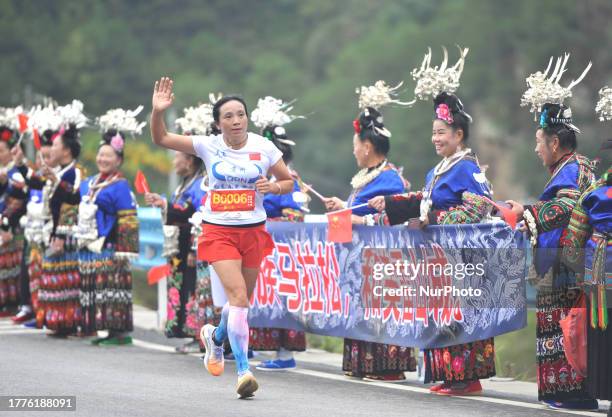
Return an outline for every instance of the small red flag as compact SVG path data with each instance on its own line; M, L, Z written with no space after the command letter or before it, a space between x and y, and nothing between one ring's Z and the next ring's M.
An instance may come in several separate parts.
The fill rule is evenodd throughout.
M517 221L517 217L516 213L506 207L500 206L502 205L498 205L497 207L501 213L504 220L511 228L513 231L516 227Z
M260 161L261 159L261 154L258 152L254 152L256 153L250 153L249 156L249 160L255 160Z
M19 125L19 131L20 133L24 133L27 129L28 120L28 116L26 114L22 113L18 115Z
M147 276L147 281L149 285L153 285L163 279L167 277L171 274L171 266L168 264L164 264L164 265L153 267L148 271Z
M511 209L507 207L506 203L498 203L489 199L485 197L485 199L491 203L501 214L503 220L514 230L516 227L517 221L517 217L516 213L511 210Z
M135 183L135 187L137 192L141 194L147 193L151 192L147 181L146 178L143 173L139 170L138 170L136 174Z
M352 210L348 209L327 214L328 220L328 241L338 243L346 243L352 241Z
M35 128L33 131L33 140L36 150L40 150L41 148L41 143L39 134L37 130Z

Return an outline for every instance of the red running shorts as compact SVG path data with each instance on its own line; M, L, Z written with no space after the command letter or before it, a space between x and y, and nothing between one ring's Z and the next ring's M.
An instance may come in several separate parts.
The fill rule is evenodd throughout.
M259 268L263 258L271 253L274 248L274 243L271 237L265 228L264 224L251 227L230 227L203 223L203 234L198 238L198 249L197 254L198 260L205 261L211 263L222 260L242 260L242 267L251 268Z

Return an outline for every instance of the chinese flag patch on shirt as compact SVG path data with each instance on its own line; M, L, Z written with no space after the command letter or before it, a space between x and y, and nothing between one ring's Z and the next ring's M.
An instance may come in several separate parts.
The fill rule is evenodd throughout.
M260 161L261 159L261 154L259 152L249 153L249 160L253 161L254 160Z

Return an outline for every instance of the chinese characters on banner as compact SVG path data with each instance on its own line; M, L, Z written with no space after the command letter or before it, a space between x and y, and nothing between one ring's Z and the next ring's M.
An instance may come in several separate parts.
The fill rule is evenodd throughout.
M275 242L275 251L263 260L256 288L251 303L249 322L252 327L277 327L297 329L319 334L408 346L436 347L478 340L520 329L526 325L525 277L526 273L526 243L523 235L502 224L443 226L429 227L424 231L395 227L353 227L353 241L343 244L327 242L327 224L268 222L267 227Z

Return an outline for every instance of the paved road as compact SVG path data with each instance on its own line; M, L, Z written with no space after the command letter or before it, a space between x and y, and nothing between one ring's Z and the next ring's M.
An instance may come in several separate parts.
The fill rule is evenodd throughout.
M230 416L303 417L326 416L402 416L462 417L495 416L519 417L576 415L605 416L603 412L570 414L547 410L539 404L518 399L493 397L447 398L427 394L424 388L416 385L372 383L347 379L338 374L338 370L328 366L302 363L297 372L277 373L255 372L261 387L254 400L235 400L234 386L236 381L233 364L228 364L223 377L213 378L205 372L197 355L181 355L170 353L173 344L155 332L138 330L134 333L139 342L133 347L95 347L80 339L56 339L45 335L43 331L22 330L11 326L7 320L0 318L0 395L75 395L77 399L77 412L49 412L48 415L85 416L206 416L215 417ZM21 417L26 415L41 416L47 413L35 412L0 412L0 415Z

